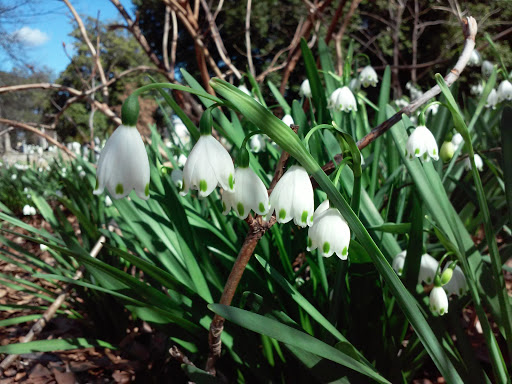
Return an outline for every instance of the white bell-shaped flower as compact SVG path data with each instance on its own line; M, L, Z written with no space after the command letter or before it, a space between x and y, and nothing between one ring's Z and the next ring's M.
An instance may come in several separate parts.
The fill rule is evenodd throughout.
M330 257L334 252L341 260L347 260L348 252L350 241L350 230L346 221L337 209L333 207L329 208L329 201L327 200L320 205L314 213L314 221L308 232L308 243L307 250L310 251L319 248L323 257Z
M475 48L472 52L469 60L468 63L469 66L480 66L482 62L481 57L481 56L477 50Z
M470 92L472 95L479 96L481 95L484 89L483 83L482 85L481 83L477 85L472 85L470 88Z
M484 164L482 159L478 154L474 154L474 159L476 167L478 171L482 171L483 170L483 166ZM464 165L466 170L470 171L472 169L472 165L469 157L466 157L464 160Z
M404 250L395 256L392 263L392 266L396 273L400 276L402 275L407 251Z
M314 209L314 203L313 188L309 177L305 169L297 164L289 168L287 172L283 175L274 188L270 197L270 207L269 215L275 212L278 223L287 223L293 219L295 224L302 227L311 226Z
M453 270L453 274L449 282L442 287L446 292L448 296L453 295L461 296L467 292L468 288L467 281L464 274L462 270L458 265ZM449 267L448 265L443 269L445 270Z
M438 261L428 254L423 254L421 258L419 271L418 278L418 284L424 282L428 284L432 284L437 270L438 265ZM402 275L406 257L407 257L407 252L404 250L395 256L392 263L393 268L400 277Z
M183 170L183 189L180 193L183 197L187 194L190 188L199 190L199 197L205 197L211 194L217 185L228 191L234 191L234 166L231 157L224 147L211 135L201 135L189 155Z
M434 280L437 270L439 264L437 260L428 254L423 254L421 258L419 275L418 276L418 282L420 285L423 281L427 284L433 284Z
M305 97L310 98L312 97L312 94L310 84L308 79L307 79L303 81L300 87L300 89L299 93L301 97Z
M224 191L222 196L223 210L223 214L227 214L232 208L240 219L244 220L249 214L251 209L257 214L262 215L266 215L270 208L269 200L267 190L265 186L261 180L251 168L247 167L237 167L235 171L236 188L234 192Z
M329 99L328 108L331 108L340 111L348 112L353 110L357 112L357 103L353 93L346 85L344 87L336 89L331 95Z
M25 205L23 208L23 215L28 216L37 214L36 213L36 209L33 207L29 205Z
M135 126L120 125L114 132L108 140L101 152L97 168L96 187L93 193L97 195L102 193L105 187L113 197L117 199L125 197L134 189L138 197L145 200L149 199L149 191L150 171L149 162L146 150L140 134Z
M434 161L439 159L438 148L437 143L433 135L430 131L426 126L418 126L409 137L407 141L406 147L406 151L405 155L411 159L415 156L416 157L421 157L424 161L429 161L431 157Z
M497 89L492 89L487 98L486 108L489 108L496 109L496 106L498 102L498 94L496 90Z
M487 78L491 76L494 66L495 65L491 62L487 60L484 60L482 63L481 72L482 70L482 75Z
M286 125L290 127L293 123L294 125L294 121L291 115L287 114L282 118L282 120Z
M239 87L238 85L238 89L245 93L246 94L250 96L252 96L252 95L248 88L244 85L240 85Z
M429 297L430 307L431 311L439 315L443 315L448 312L448 298L446 293L444 289L439 286L435 286L432 290Z
M377 85L378 81L378 77L376 72L373 68L373 67L369 65L365 67L364 67L361 72L359 78L360 82L362 83L363 87L367 88L369 86L375 87Z
M500 83L500 84L497 91L498 101L499 102L506 101L504 100L511 101L512 99L512 84L509 80L505 80Z
M252 152L257 153L264 150L266 145L265 141L262 135L258 134L251 137L249 142L249 146L250 146Z
M454 134L451 141L455 148L455 151L458 150L459 146L463 143L464 140L461 134L460 133L456 133L455 136Z

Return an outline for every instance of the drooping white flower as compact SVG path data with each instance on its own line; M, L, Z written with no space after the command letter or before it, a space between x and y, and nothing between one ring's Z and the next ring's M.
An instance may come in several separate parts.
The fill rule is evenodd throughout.
M64 197L63 196L63 194L61 190L56 190L55 193L56 196L60 198Z
M441 316L448 312L448 300L447 295L444 289L439 286L435 286L432 290L429 297L430 307L431 311Z
M11 178L13 181L17 179L17 174L13 174L12 173Z
M458 150L459 147L463 141L464 141L462 136L460 133L456 133L455 136L454 134L451 141L455 148L455 151Z
M113 201L111 200L110 196L106 195L105 198L104 202L106 207L109 207L113 205Z
M282 118L282 120L286 125L290 127L293 123L294 125L294 121L291 115L287 114Z
M431 105L427 108L425 113L428 114L428 113L432 113L432 115L436 115L439 109L440 105L441 104L435 104Z
M250 146L252 152L257 153L265 149L266 144L265 143L263 136L259 134L258 134L251 137L249 142L249 146Z
M102 150L98 164L96 182L96 189L92 192L98 196L106 188L112 196L117 199L127 196L133 188L138 197L145 200L149 199L149 190L150 170L148 156L143 141L136 127L130 126L120 125L110 137Z
M312 94L310 84L308 79L307 79L303 81L300 87L300 89L299 93L301 97L306 97L311 98L312 96Z
M48 250L48 246L44 244L40 244L40 248L42 252L43 250L43 252L47 250Z
M482 70L482 75L487 78L491 76L494 66L495 65L491 62L487 60L484 60L482 63L481 72Z
M464 274L462 270L458 265L453 270L453 275L449 282L442 287L446 292L448 296L453 295L461 296L467 292L468 288L467 281ZM443 269L445 270L450 266L448 265Z
M341 260L347 260L348 252L350 241L350 230L345 220L338 210L333 207L329 207L329 201L325 200L317 209L314 213L314 221L308 232L308 243L307 250L310 251L319 248L323 257L330 257L334 252Z
M79 174L80 178L84 178L86 176L86 172L83 170L79 172Z
M353 110L357 112L357 103L353 93L346 85L344 87L336 89L331 95L329 99L328 108L331 108L340 111L348 112Z
M176 140L176 145L180 142L185 145L187 145L190 141L190 134L186 126L178 115L173 115L172 118L172 122L174 133L179 140L180 141Z
M409 137L406 146L406 151L405 155L411 159L415 156L416 157L421 157L424 161L429 161L431 157L434 161L439 159L438 148L437 143L433 135L430 131L426 126L418 126Z
M428 284L432 284L437 270L438 265L438 261L428 254L424 254L421 256L420 267L418 277L418 284L424 282ZM392 266L399 276L401 276L403 271L404 266L407 255L407 251L404 250L395 256L392 263Z
M302 166L295 165L290 167L278 182L272 192L270 198L270 207L269 215L275 212L278 223L287 223L293 219L295 224L304 227L312 224L312 220L314 209L314 201L312 184L306 171Z
M472 52L469 60L468 63L469 66L480 66L482 61L481 59L481 55L479 53L475 48Z
M497 89L492 89L488 96L486 106L486 108L489 108L496 109L496 106L498 102L498 94L496 90Z
M433 284L434 280L437 270L439 264L437 260L428 254L423 254L421 258L420 265L420 269L418 277L418 283L426 282L426 284Z
M185 166L187 159L187 158L184 154L180 154L177 158L176 160L179 167L183 168Z
M484 88L483 84L479 83L481 84L473 85L470 88L470 92L472 95L479 96L481 95L484 89Z
M179 169L173 169L171 173L171 179L174 184L179 190L182 188L183 184L183 171Z
M248 88L244 85L240 85L239 87L238 85L238 89L246 94L250 96L252 96L252 95Z
M212 136L207 134L200 137L190 153L183 171L183 188L180 193L183 197L187 194L190 188L199 190L199 197L205 197L211 194L218 184L225 190L234 191L234 166L231 157L224 147Z
M29 205L25 205L23 208L23 215L28 216L37 214L36 213L36 209L33 207Z
M261 180L251 168L247 167L237 167L235 171L236 188L234 192L226 191L222 194L223 210L223 214L227 214L232 209L239 218L243 220L247 217L251 209L256 213L260 215L266 215L270 208L269 200L267 190L265 186Z
M423 96L423 92L416 86L410 82L409 81L406 85L406 88L409 90L410 94L411 100L414 100L422 96Z
M483 166L484 164L482 158L477 154L475 154L474 157L475 164L478 171L482 171L483 170ZM464 165L466 170L471 170L472 168L471 162L469 157L466 157L464 160Z
M405 250L395 256L392 263L392 266L396 273L400 276L402 275L403 270L407 251Z
M509 80L505 80L500 83L500 84L497 91L498 101L499 102L506 101L504 100L511 101L512 99L512 84Z
M376 72L373 68L373 67L369 65L365 67L364 67L360 74L359 78L363 86L366 88L371 85L373 87L377 86L378 81L378 77Z

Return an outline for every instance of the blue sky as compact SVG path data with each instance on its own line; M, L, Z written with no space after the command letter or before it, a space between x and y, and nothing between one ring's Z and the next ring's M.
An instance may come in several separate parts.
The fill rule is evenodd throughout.
M40 0L37 4L37 12L44 16L31 15L35 12L27 7L19 10L19 19L3 26L9 33L16 33L20 40L24 41L23 48L23 54L28 56L30 62L40 67L45 66L51 69L56 77L70 62L64 51L61 43L65 42L68 53L72 55L72 44L73 40L69 35L76 26L70 11L61 0ZM118 20L121 24L121 19L116 8L107 0L69 0L73 6L82 17L89 16L96 17L100 10L100 21ZM10 71L14 64L4 53L0 53L0 71ZM131 1L127 0L120 1L131 14L132 8ZM16 3L16 0L8 0L7 3Z

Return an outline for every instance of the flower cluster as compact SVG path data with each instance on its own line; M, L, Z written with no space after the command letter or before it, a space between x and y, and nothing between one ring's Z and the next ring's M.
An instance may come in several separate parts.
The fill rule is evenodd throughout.
M420 267L418 277L418 284L424 283L428 285L434 284L429 296L430 308L432 312L437 314L442 315L448 312L448 296L454 295L461 296L467 292L468 288L466 279L460 267L454 265L455 263L446 265L440 277L438 274L439 266L439 262L434 258L428 254L422 254L420 262ZM400 277L402 275L406 257L407 255L406 251L396 254L392 266Z

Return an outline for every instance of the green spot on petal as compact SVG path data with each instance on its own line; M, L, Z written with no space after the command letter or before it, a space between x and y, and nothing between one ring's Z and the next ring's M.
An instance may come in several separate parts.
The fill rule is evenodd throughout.
M445 310L443 309L445 308L441 308L440 310L440 314L443 315Z
M97 177L96 180L95 189L98 189L99 187L99 181Z
M207 184L206 180L200 180L199 187L200 187L200 191L205 192L206 192L207 188Z
M432 280L429 276L427 279L427 283L429 283L430 284Z
M311 238L308 237L307 240L307 246L310 248L312 246L312 242Z
M286 216L286 212L285 209L281 209L279 212L279 218L284 220Z
M243 216L244 214L244 208L243 204L239 202L237 205L237 210L240 216Z
M225 202L222 202L222 205L223 211L226 211L226 207L227 209Z
M459 295L462 295L463 294L463 290L461 287L459 290Z
M437 155L437 153L436 149L433 149L433 155Z
M228 181L230 189L233 190L234 186L234 179L233 174L230 174L229 177Z
M301 218L301 221L304 223L308 222L307 221L308 213L307 211L303 211Z
M120 195L123 194L124 190L123 186L120 182L119 185L118 183L115 189L116 194Z
M347 255L348 251L347 247L345 246L342 251L342 255L344 256Z
M145 196L149 196L149 183L147 183L145 187Z
M428 156L427 153L424 153L423 157L425 161L426 159L427 161Z
M323 253L327 254L329 252L330 248L330 244L327 242L326 241L323 245L323 249L322 247Z
M259 210L261 213L265 212L265 207L263 203L261 201L259 204Z
M402 274L403 270L402 268L399 268L398 273L400 276Z
M420 152L419 148L418 147L415 151L415 153L417 156Z

